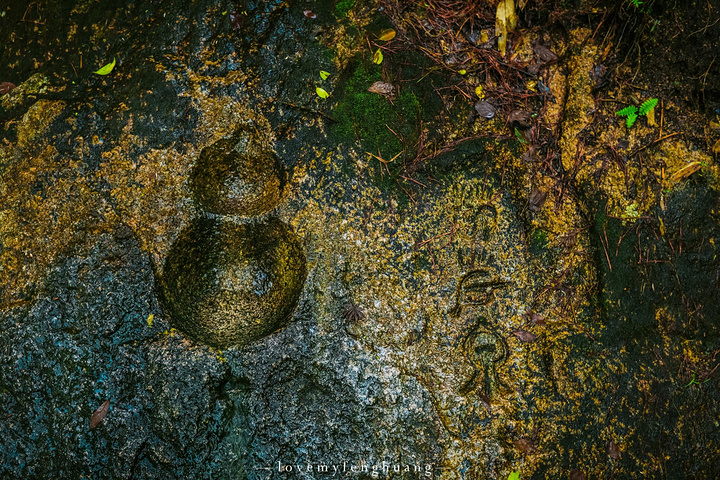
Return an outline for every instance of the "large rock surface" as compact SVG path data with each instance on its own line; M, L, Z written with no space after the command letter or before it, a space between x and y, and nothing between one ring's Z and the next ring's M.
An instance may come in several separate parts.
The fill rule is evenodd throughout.
M214 0L143 2L63 0L12 4L0 15L0 56L10 61L0 78L18 85L0 100L0 343L0 478L187 479L327 478L317 466L366 466L384 478L503 479L516 469L523 478L708 478L719 476L720 408L716 369L720 347L719 301L720 177L710 152L720 129L677 97L662 104L661 135L695 125L695 135L663 137L644 119L629 131L605 96L629 101L627 81L598 84L595 73L611 50L593 30L576 26L544 41L560 54L558 63L545 66L536 85L554 98L540 114L557 140L557 158L539 158L518 130L508 132L502 109L489 121L466 122L474 103L459 94L437 96L460 75L437 73L420 53L386 51L383 65L375 65L366 44L390 26L409 39L406 11L379 10L374 2L225 2ZM386 97L366 90L377 81L395 83ZM117 64L108 76L92 74L115 57ZM653 76L639 76L651 97ZM519 54L533 56L528 35ZM247 300L256 287L269 296Z

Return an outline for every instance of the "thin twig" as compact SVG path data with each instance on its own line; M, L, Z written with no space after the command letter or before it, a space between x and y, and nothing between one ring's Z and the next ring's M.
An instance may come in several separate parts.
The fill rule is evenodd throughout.
M299 105L290 102L282 101L281 100L281 104L297 109L301 110L306 111L313 114L318 115L331 121L336 123L339 121L331 116L322 112L305 106Z
M633 157L642 151L662 141L675 136L684 134L684 132L674 132L676 133L669 134L663 137L659 138L652 142L641 147L634 152L628 155L628 159Z

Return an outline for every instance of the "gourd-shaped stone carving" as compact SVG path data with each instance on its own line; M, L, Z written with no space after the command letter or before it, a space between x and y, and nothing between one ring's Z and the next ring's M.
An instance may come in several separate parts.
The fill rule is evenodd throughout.
M237 215L245 217L260 215L274 208L280 202L287 175L285 170L275 155L258 138L252 128L241 128L231 138L220 140L202 150L199 158L190 175L190 184L197 203L207 212L222 215Z
M217 215L198 218L182 231L168 255L161 281L164 302L171 313L171 322L180 330L195 340L220 348L248 344L286 326L300 295L306 274L305 257L299 241L289 227L276 218L251 218L269 212L280 202L287 175L280 162L252 128L241 128L232 138L220 140L203 150L191 174L191 186L197 203L206 211Z

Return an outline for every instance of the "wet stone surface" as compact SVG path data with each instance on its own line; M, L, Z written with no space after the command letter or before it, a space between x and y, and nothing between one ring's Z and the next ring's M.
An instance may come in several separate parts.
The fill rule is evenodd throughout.
M278 472L277 466L410 464L440 480L506 479L513 470L526 478L716 478L720 473L719 305L720 172L710 149L720 138L714 111L717 101L716 24L707 24L706 10L678 2L657 23L644 21L669 2L657 1L646 10L607 0L600 7L635 15L629 25L646 24L657 40L703 47L687 76L669 76L663 61L673 52L640 50L672 84L649 81L646 60L619 72L612 58L623 49L609 42L613 17L599 10L587 16L591 26L554 33L539 17L518 32L520 58L535 58L531 45L534 36L559 56L535 71L517 72L543 93L545 110L515 112L500 101L502 84L439 66L420 53L402 51L419 32L407 24L426 2L406 2L410 9L391 21L375 1L180 1L146 2L66 0L35 2L26 0L5 5L0 15L0 58L9 60L0 80L18 85L0 100L0 478L264 480L324 479L327 473ZM650 96L661 98L654 127L643 117L630 130L615 114L619 104L637 104ZM467 123L475 102L450 85L472 95L482 85L496 114ZM714 118L700 118L672 90L688 90L694 98L702 94ZM533 142L559 131L559 152ZM404 470L378 478L413 480L427 476ZM118 64L109 76L92 73L115 56ZM367 91L379 82L393 86L393 97ZM382 30L396 29L394 43L378 43ZM687 32L676 29L676 18L694 17ZM527 2L524 21L535 6L569 2ZM673 180L692 161L694 174ZM377 47L385 53L382 64L372 62ZM414 164L416 152L436 156ZM590 72L607 65L601 82Z
M53 265L34 303L1 312L0 324L0 403L3 438L0 442L0 478L203 478L217 470L213 447L224 434L226 417L232 410L220 387L226 380L228 369L209 354L189 355L177 337L157 334L169 325L160 317L148 323L149 313L158 311L151 265L147 254L141 251L131 229L122 227L93 236ZM91 430L92 413L108 400L108 414ZM206 464L195 463L198 458L208 459Z
M234 223L227 220L199 219L181 233L167 258L162 283L162 290L173 322L179 329L198 341L217 347L226 347L251 343L281 328L288 322L298 300L306 276L305 257L299 241L286 225L275 219L254 223Z

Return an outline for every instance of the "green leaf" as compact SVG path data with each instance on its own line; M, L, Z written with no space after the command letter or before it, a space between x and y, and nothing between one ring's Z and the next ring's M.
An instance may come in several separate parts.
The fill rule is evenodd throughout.
M331 74L329 72L321 70L319 73L320 73L320 78L321 76L322 80L326 80Z
M638 118L637 114L633 113L628 115L627 114L626 122L627 128L631 128L637 119Z
M616 115L623 116L637 115L637 107L633 105L629 105L621 110L616 112Z
M467 71L464 69L462 69L457 72L461 75L466 75Z
M642 104L639 108L638 114L641 115L645 115L650 111L656 106L658 102L658 98L651 98L642 103Z
M327 91L320 87L316 87L316 92L319 97L325 99L329 97L329 93Z
M374 54L373 58L373 62L376 64L381 64L383 61L383 55L380 49L378 49Z
M527 141L522 134L516 127L514 130L515 135L519 142L523 144L527 144L528 143Z
M520 480L520 476L519 472L515 471L512 471L508 477L508 480Z
M114 68L116 64L116 60L114 57L112 62L105 65L93 73L100 75L106 75L110 73Z

